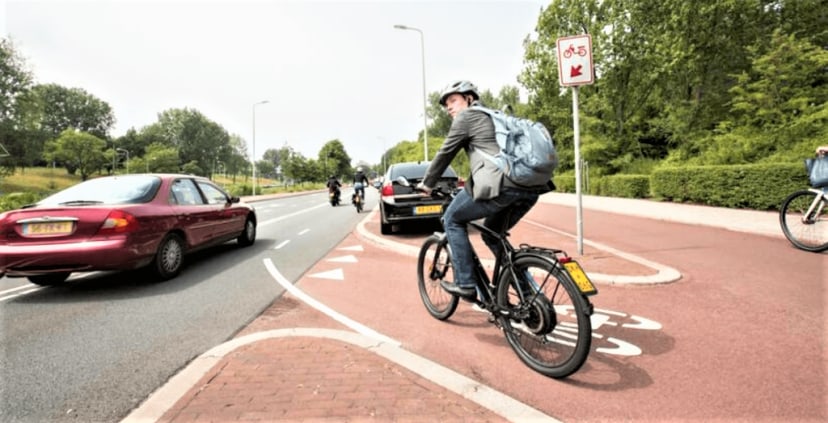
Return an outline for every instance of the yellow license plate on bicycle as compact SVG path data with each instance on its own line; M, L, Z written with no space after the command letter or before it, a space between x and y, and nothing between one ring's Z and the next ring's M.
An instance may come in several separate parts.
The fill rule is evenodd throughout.
M570 261L562 264L574 281L580 291L585 295L593 295L597 293L597 290L589 279L587 275L576 261Z

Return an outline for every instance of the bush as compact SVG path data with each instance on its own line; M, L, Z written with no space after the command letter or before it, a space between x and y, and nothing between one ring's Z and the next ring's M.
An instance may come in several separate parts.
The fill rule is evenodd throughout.
M650 197L650 175L621 175L615 175L599 178L595 184L598 195L627 198L646 198Z
M702 166L668 167L655 170L651 176L650 184L652 193L655 197L671 201L697 203L728 208L747 208L761 210L778 210L783 200L792 192L807 186L807 177L803 164L789 163L765 164L722 166Z
M25 205L34 203L45 197L45 195L31 192L15 192L0 197L0 212L5 212L5 211L18 209Z

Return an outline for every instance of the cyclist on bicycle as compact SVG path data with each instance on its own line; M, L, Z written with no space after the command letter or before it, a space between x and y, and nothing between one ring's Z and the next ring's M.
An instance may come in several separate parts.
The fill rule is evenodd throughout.
M481 155L481 151L491 155L497 154L500 150L495 138L494 125L487 113L467 108L480 102L477 87L469 81L458 81L451 84L441 93L440 102L453 120L444 142L431 163L418 189L430 193L444 171L462 148L467 154L471 171L464 189L459 192L446 210L442 219L451 252L455 278L454 284L443 280L440 284L445 291L471 301L477 297L472 246L468 236L467 223L485 217L484 225L496 231L513 227L535 204L540 194L555 189L551 181L542 186L522 187L513 183L492 163ZM495 239L484 234L482 238L497 257L500 253L500 246ZM512 217L506 222L506 215Z
M353 182L354 189L355 193L359 193L361 198L364 199L365 197L365 187L369 182L369 181L365 174L362 166L358 166L354 175Z

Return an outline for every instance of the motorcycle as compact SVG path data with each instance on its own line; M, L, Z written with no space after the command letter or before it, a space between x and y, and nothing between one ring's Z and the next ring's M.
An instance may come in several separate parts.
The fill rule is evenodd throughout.
M340 191L339 189L334 187L329 189L329 200L332 206L337 207L340 203Z

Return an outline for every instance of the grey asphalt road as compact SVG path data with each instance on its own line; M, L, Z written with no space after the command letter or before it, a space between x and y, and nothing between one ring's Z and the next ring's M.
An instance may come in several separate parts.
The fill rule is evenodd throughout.
M361 218L349 204L332 208L322 193L255 202L259 218L258 240L252 247L241 249L232 242L188 257L186 267L179 277L163 283L154 282L143 272L102 272L74 275L65 286L40 289L23 279L0 278L0 422L55 422L64 421L103 422L118 421L152 392L199 354L227 340L262 312L283 292L266 274L263 259L271 259L291 281L296 279L344 238ZM368 207L372 207L377 197L369 194Z

